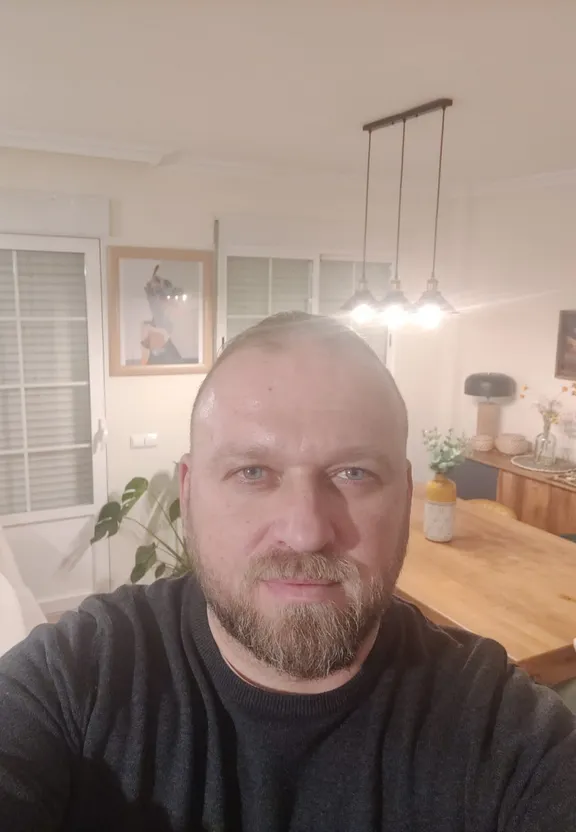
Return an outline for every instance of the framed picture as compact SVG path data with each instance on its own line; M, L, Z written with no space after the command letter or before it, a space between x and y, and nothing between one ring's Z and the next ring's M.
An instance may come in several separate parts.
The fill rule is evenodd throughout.
M108 266L110 365L110 375L141 375L183 373L207 373L213 361L213 323L214 317L213 252L205 251L126 247L109 247L108 252Z
M557 351L556 362L556 377L561 379L576 380L576 310L567 310L560 313Z

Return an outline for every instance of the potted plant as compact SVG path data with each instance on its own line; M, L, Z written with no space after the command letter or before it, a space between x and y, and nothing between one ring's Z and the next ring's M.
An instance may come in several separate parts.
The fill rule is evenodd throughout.
M426 484L426 498L424 518L424 533L427 538L435 542L449 542L453 536L453 528L454 512L457 494L456 485L447 475L457 466L463 462L468 439L463 436L457 438L451 428L445 436L434 429L423 431L423 440L429 454L429 466L436 476Z
M112 499L101 508L96 523L91 543L116 535L125 523L136 525L145 531L147 540L136 548L134 565L130 577L131 583L137 583L153 568L155 578L183 575L190 570L188 552L179 526L180 514L180 503L178 498L167 501L166 495L158 496L148 480L142 477L134 477L125 487L119 500ZM133 508L146 493L155 507L157 516L147 524L129 515Z

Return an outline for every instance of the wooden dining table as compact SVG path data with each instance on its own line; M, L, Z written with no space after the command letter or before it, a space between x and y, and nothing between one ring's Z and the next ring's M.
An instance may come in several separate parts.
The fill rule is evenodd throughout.
M458 627L495 640L503 645L512 661L527 671L535 680L548 685L553 685L576 677L576 544L509 517L500 515L462 500L456 502L454 540L446 544L430 542L423 535L424 486L416 485L413 501L410 537L406 561L397 586L397 595L417 605L432 621L442 626Z

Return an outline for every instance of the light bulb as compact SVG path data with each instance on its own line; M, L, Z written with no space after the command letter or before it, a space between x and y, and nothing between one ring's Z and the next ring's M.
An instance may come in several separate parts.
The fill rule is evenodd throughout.
M425 329L434 329L438 327L445 316L444 310L437 303L426 303L417 311L417 322Z
M390 329L397 329L407 322L409 315L405 307L401 304L390 304L383 309L380 316L382 323Z
M354 321L359 324L364 324L370 322L374 318L375 312L374 308L367 304L360 304L352 310L351 315Z

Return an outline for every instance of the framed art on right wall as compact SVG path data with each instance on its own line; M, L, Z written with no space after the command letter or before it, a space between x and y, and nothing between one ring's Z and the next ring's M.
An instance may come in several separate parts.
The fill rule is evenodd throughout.
M558 378L576 381L576 310L565 310L560 312L556 362L556 377Z

